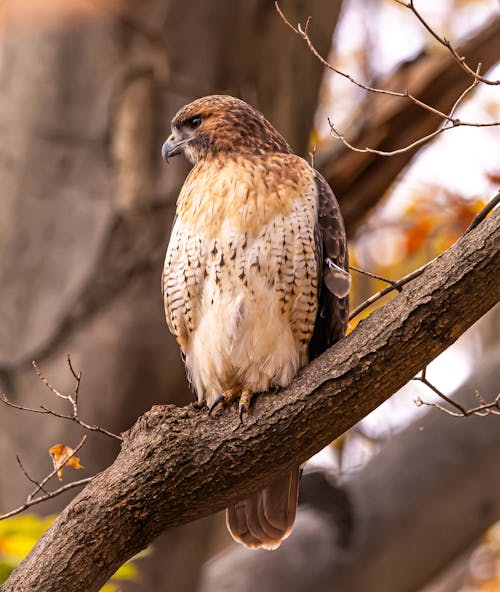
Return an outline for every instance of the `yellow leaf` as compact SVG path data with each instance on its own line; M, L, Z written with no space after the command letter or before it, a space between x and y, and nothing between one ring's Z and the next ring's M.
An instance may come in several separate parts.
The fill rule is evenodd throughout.
M49 449L49 453L52 459L54 467L57 471L59 480L62 480L63 470L64 467L71 467L75 469L80 469L84 468L80 463L78 457L72 455L74 454L74 450L70 446L63 444L56 444Z
M4 554L13 556L19 558L23 558L31 551L37 540L37 538L29 535L18 534L16 535L12 535L4 539L0 539L0 552Z
M112 577L113 579L126 580L136 580L139 574L139 570L137 566L133 563L128 562L122 565L115 573Z
M118 592L118 589L116 585L112 583L106 583L100 590L100 592Z

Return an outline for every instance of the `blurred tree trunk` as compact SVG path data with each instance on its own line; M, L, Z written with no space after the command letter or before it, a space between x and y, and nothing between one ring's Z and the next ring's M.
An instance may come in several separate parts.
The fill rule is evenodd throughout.
M139 414L173 393L173 403L191 400L177 348L164 323L159 280L178 189L187 169L181 160L164 167L158 150L169 131L169 121L180 105L207 93L227 93L241 96L262 110L300 153L305 151L314 116L323 69L278 18L272 2L256 0L221 1L148 0L122 3L120 8L107 2L74 1L72 14L29 19L20 2L6 5L0 68L0 276L1 293L0 330L0 392L5 390L13 401L36 407L41 403L60 409L59 401L45 389L31 370L31 359L37 361L52 383L62 390L72 390L72 381L64 357L70 351L75 367L82 370L81 409L84 418L118 432L129 427ZM28 491L28 484L14 463L18 453L35 475L48 470L48 448L57 441L75 444L81 436L79 427L56 419L2 408L0 415L1 459L5 477L0 484L0 512L18 504ZM209 522L203 521L164 535L163 547L178 547L163 563L163 578L171 590L192 590L207 546ZM312 15L317 23L316 42L327 54L342 0L320 5L312 0L286 0L281 4L295 22ZM89 475L111 463L118 449L116 443L98 435L90 437L81 455ZM144 590L162 588L161 574L155 573L151 583L145 575ZM65 499L43 508L55 512Z

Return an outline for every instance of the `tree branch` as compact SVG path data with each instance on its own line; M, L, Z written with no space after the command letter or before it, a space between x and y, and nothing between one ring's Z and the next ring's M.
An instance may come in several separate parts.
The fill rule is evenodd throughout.
M416 8L413 0L409 0L408 3L401 0L395 0L395 2L411 10L411 11L430 34L436 41L448 49L455 60L466 73L473 77L479 82L479 81L489 85L500 85L500 80L490 80L480 75L478 71L475 72L466 62L465 57L460 55L457 51L451 44L449 40L439 35L427 22Z
M0 515L0 520L6 519L23 512L30 507L44 502L54 498L71 489L85 485L91 481L91 478L85 478L81 480L72 482L56 489L57 490L49 491L44 487L75 455L84 444L87 436L83 436L82 440L75 448L72 453L65 458L62 463L55 466L53 470L40 481L33 479L27 472L18 455L17 459L19 466L29 481L37 486L27 497L24 503L12 510L4 514ZM45 493L42 495L38 495L41 490Z
M445 116L451 112L454 120L453 107L457 100L470 85L470 77L457 67L452 54L423 54L410 63L401 64L398 69L378 84L384 89L407 89L416 101L406 97L370 93L371 116L365 120L360 113L354 118L348 133L343 134L343 138L353 147L370 147L370 151L355 152L343 142L335 144L315 156L316 166L334 189L342 209L348 234L351 236L370 208L376 205L387 189L413 157L420 147L419 143L423 137L432 140ZM498 37L500 33L500 17L493 17L484 27L462 43L457 51L462 55L467 55L471 63L482 62L482 72L490 69L498 60ZM395 152L416 142L414 147L386 159L382 154ZM439 113L423 108L420 103L430 106ZM334 111L331 119L336 120Z
M309 589L318 592L384 592L419 591L474 544L490 525L500 518L500 472L498 468L498 451L500 447L499 418L470 418L460 423L438 412L429 412L420 417L410 426L390 438L362 469L347 473L343 478L323 472L307 471L302 479L297 520L292 536L275 552L248 550L235 543L204 565L197 592L215 592L231 590L254 592L256 568L259 574L259 592L302 592ZM465 404L475 387L489 394L496 391L500 377L499 348L487 352L466 383L453 394L453 401ZM412 569L408 569L408 557L412 560Z
M111 438L121 441L121 436L115 434L106 429L96 425L92 425L85 422L79 416L78 397L82 376L81 372L77 373L73 367L70 355L68 353L67 358L67 363L70 371L75 380L75 384L73 394L63 394L50 383L34 361L33 360L32 365L39 379L53 394L69 403L72 408L72 413L69 415L57 412L42 405L38 409L16 404L10 401L5 393L0 394L0 401L6 405L13 408L34 413L45 414L75 422L83 428L90 431L99 432Z
M425 401L420 397L415 400L416 406L424 406L433 407L440 410L449 415L456 417L469 417L472 415L476 415L483 417L490 415L500 415L500 393L497 394L493 401L487 402L481 394L476 389L476 396L481 404L471 408L468 408L446 395L436 387L433 383L429 381L426 375L427 366L425 367L418 376L414 377L413 380L420 382L426 386L437 395L448 403L455 411L446 408L439 404Z
M3 592L54 592L67 589L97 591L120 565L148 544L165 528L185 523L210 514L262 487L295 465L303 462L373 410L453 342L500 299L499 211L495 212L429 266L413 283L411 289L403 292L360 324L352 333L309 365L290 387L280 393L259 397L245 424L240 426L235 408L228 409L214 417L195 407L157 406L140 418L124 438L121 452L112 466L94 478L58 518L4 585ZM476 294L480 285L481 297Z

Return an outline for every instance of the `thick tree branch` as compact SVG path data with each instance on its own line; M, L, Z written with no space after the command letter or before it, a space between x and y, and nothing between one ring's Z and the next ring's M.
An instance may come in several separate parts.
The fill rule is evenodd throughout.
M476 418L458 421L435 410L419 417L411 426L390 438L362 469L339 477L316 471L306 472L302 480L297 520L293 535L276 552L251 551L235 543L204 565L197 592L254 592L256 569L259 574L259 592L282 590L289 592L398 592L419 590L478 540L490 525L500 518L500 472L498 468L498 451L500 447L499 418ZM500 347L487 352L468 381L453 394L453 401L467 406L472 391L477 387L489 395L496 392L500 378Z
M240 426L235 409L229 409L213 417L193 405L187 407L157 406L140 418L124 438L122 450L114 464L96 477L68 506L2 588L3 592L78 590L96 592L121 564L149 543L166 527L182 524L212 513L263 486L292 466L304 461L373 410L453 342L500 299L499 211L495 212L432 263L412 286L361 323L355 331L308 366L289 388L276 395L261 396L245 424Z

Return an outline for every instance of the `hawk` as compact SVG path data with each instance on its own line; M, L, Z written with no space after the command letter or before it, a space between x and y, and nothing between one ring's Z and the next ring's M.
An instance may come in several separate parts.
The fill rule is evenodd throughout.
M162 290L167 324L180 346L188 375L199 401L205 400L211 413L215 408L238 401L240 420L248 410L254 394L289 385L299 370L344 335L348 317L348 296L350 281L344 225L336 199L323 177L303 159L295 154L285 140L258 111L243 101L230 96L216 95L201 98L181 108L172 120L172 133L161 149L165 159L181 153L193 164L178 197L176 215L166 255L162 279ZM292 529L296 512L300 466L257 493L227 509L227 524L232 537L249 547L276 548Z

